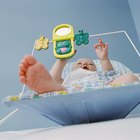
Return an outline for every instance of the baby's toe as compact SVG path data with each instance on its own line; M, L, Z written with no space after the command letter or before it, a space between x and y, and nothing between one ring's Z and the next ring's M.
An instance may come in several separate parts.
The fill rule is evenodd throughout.
M25 71L19 71L19 76L25 76Z
M25 76L20 76L19 79L21 83L25 84L26 83L26 79Z
M32 65L36 63L37 61L33 56L29 55L25 56L23 60L25 61L23 62L29 65Z
M22 62L19 66L19 71L24 71L25 72L26 71L26 67Z

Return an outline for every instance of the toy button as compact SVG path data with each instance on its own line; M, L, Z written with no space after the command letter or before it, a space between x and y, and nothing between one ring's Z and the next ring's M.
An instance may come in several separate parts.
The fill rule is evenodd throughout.
M67 51L67 48L61 48L61 52L64 53Z

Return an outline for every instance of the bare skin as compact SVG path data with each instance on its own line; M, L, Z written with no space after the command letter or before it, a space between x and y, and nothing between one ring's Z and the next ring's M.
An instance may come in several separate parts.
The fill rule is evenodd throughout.
M93 61L94 60L91 60L87 58L80 58L80 59L76 61L76 62L73 66L72 70L76 70L76 69L80 68L91 71L96 71L96 67Z
M29 55L27 56L25 56L22 60L19 66L19 78L22 83L26 85L31 89L34 90L39 93L43 93L53 91L65 90L65 88L60 84L55 81L57 80L54 80L45 67L40 63L33 57Z
M53 66L50 72L50 74L47 69L32 56L30 55L28 55L24 57L19 65L19 78L22 83L26 85L31 89L39 93L40 94L55 91L66 90L64 86L62 84L63 80L61 76L62 74L63 69L66 64L68 60L68 59L61 60L57 60ZM94 48L98 58L99 58L102 68L104 71L108 71L113 70L112 64L111 63L108 57L108 44L104 44L101 39L99 39L97 44L94 45ZM73 70L80 68L85 69L91 71L96 71L96 67L94 63L91 59L84 58L80 58L75 64L73 68ZM109 83L108 84L112 85L117 84L128 83L138 81L138 78L133 74L125 74L112 81ZM97 48L100 47L100 49Z

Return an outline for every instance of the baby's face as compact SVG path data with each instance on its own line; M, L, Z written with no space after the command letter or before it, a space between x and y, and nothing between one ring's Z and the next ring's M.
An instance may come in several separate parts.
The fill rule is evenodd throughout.
M74 65L72 69L72 70L76 70L76 69L80 68L91 71L96 71L96 67L94 62L90 59L86 58L82 58L78 60L77 61Z

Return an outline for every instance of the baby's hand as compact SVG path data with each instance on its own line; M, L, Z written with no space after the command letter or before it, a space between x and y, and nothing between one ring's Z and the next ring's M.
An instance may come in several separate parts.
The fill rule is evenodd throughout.
M108 58L108 44L106 43L105 45L102 40L103 39L98 39L98 43L94 45L94 48L98 58L101 60L109 59Z

